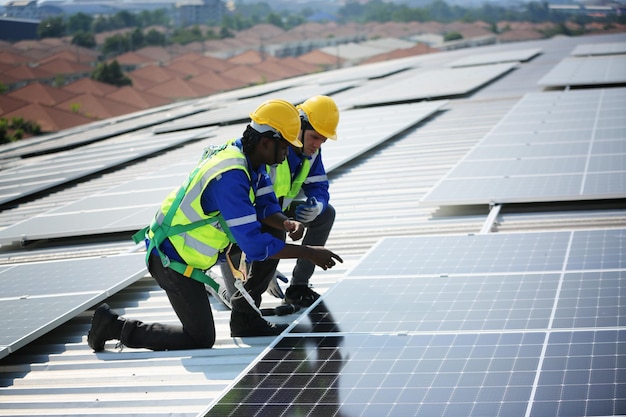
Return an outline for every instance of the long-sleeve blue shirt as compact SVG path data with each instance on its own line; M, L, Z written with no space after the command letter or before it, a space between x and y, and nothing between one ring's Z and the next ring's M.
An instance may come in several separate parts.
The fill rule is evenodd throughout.
M246 156L250 180L242 169L233 169L225 172L211 181L205 188L201 196L201 204L205 213L219 211L227 223L238 245L246 255L247 260L264 260L282 250L285 245L284 241L276 238L268 233L261 233L261 220L282 210L273 191L272 183L263 163L257 170L253 169L248 158ZM183 261L167 239L161 246L161 250L172 259ZM250 202L249 195L251 186L257 196L254 205ZM242 147L240 138L234 142L234 146Z

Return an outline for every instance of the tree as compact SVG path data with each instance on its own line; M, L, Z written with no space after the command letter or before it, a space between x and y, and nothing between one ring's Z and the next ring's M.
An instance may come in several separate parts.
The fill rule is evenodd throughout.
M104 63L100 63L91 75L91 79L109 84L114 85L119 87L127 85L132 85L132 81L128 77L124 75L119 64L115 59L110 64Z
M95 36L92 32L88 32L80 30L74 33L74 35L71 42L72 44L87 48L92 48L96 47L96 41Z
M64 21L62 17L53 17L42 20L37 27L37 35L41 38L56 38L61 37L65 35L67 31L67 26Z
M80 31L87 32L91 31L94 18L91 16L81 12L74 14L69 16L67 25L68 33L73 34Z

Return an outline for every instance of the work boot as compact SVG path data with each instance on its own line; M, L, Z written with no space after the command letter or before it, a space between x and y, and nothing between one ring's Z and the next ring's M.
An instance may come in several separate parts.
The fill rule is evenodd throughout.
M261 316L255 313L246 313L233 310L231 314L230 326L231 330L231 337L243 337L266 336L275 336L281 334L288 326L288 324L278 324L267 321Z
M106 341L120 338L123 324L123 319L119 319L118 314L114 313L105 302L96 309L92 317L92 324L87 337L88 345L96 352L103 351Z
M320 295L313 290L307 285L291 285L286 289L285 293L284 304L291 304L298 305L301 307L308 307L312 305L320 296Z

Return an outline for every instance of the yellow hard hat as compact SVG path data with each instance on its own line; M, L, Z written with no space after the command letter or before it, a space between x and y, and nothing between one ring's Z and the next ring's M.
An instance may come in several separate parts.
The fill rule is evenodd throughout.
M297 107L301 112L305 119L312 126L315 131L329 139L337 140L336 130L339 122L339 111L334 101L330 96L318 95L308 99Z
M298 138L301 125L299 114L294 105L284 100L278 99L270 99L261 104L254 112L249 115L254 123L252 127L259 131L258 125L264 125L265 131L271 130L280 133L281 137L293 145L300 148L304 145Z

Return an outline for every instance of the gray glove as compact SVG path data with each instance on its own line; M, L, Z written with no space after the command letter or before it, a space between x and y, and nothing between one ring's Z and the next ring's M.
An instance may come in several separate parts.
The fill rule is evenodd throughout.
M285 283L288 283L288 278L281 273L276 271L275 277L270 282L266 291L273 296L277 298L284 299L285 296L278 282L280 280Z

